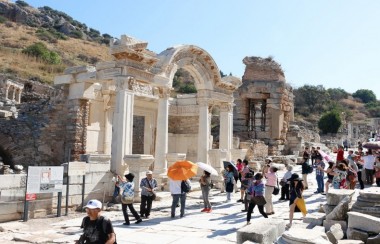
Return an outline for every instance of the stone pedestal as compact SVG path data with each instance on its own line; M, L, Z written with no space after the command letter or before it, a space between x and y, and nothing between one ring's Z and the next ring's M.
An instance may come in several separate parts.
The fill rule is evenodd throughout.
M380 189L374 188L368 188L370 189L366 189L359 192L359 195L356 202L353 204L352 209L353 211L362 213L378 217L380 218L380 204L379 206L380 200Z
M129 172L134 174L135 176L134 180L135 190L135 195L136 199L140 199L140 194L141 190L139 187L141 180L142 179L146 177L146 171L148 171L150 166L153 162L155 158L151 155L132 154L134 155L125 155L124 159L124 163L128 165L129 167Z
M214 187L222 190L223 193L224 189L224 185L223 170L224 170L223 161L226 161L227 155L227 151L225 150L215 149L211 149L213 150L209 150L209 154L210 164L212 167L216 169L216 171L220 174L217 176L211 176L211 178L214 184Z

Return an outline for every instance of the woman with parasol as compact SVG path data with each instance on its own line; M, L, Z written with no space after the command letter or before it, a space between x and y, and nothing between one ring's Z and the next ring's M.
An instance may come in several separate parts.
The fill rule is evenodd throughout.
M202 197L204 202L204 209L200 211L203 212L209 213L212 211L211 206L209 199L209 194L211 187L210 188L211 182L210 177L211 173L205 170L199 181L200 183L202 193Z

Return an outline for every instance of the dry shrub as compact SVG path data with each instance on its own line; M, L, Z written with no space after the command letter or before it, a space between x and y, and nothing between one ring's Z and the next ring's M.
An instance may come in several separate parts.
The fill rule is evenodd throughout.
M357 112L359 113L355 113L353 116L353 121L357 121L364 120L367 118L367 117L368 116L363 113Z
M343 99L340 101L342 105L343 106L350 109L357 109L357 108L360 104L360 103L354 100L350 99Z

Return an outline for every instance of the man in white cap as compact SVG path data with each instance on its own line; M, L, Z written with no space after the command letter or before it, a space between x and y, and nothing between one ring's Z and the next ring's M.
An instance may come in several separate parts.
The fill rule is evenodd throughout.
M156 197L155 189L156 190L158 185L156 179L153 178L153 172L151 171L147 171L146 174L146 178L143 178L140 183L141 193L141 198L140 213L141 217L144 217L149 218L151 209L152 207L152 202Z
M111 221L107 218L99 214L102 208L102 203L95 199L91 199L84 208L86 209L87 216L83 218L81 226L83 229L83 233L80 238L76 243L90 243L101 244L105 243L108 244L112 244L116 242L116 237Z

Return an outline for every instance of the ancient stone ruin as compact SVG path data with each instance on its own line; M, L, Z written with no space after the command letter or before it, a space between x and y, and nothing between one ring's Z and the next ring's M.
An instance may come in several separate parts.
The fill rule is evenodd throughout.
M250 57L246 57L243 61L246 66L245 72L242 80L242 84L234 94L236 107L234 111L234 135L240 138L242 141L255 139L263 140L269 147L269 155L278 155L284 152L287 132L289 124L294 118L293 110L294 111L292 87L286 82L284 73L280 65L270 58Z

